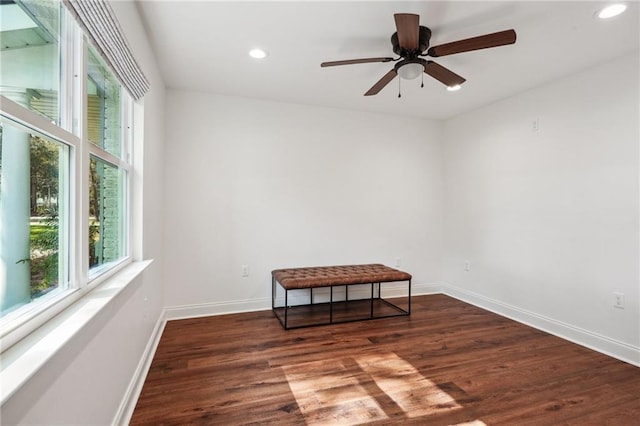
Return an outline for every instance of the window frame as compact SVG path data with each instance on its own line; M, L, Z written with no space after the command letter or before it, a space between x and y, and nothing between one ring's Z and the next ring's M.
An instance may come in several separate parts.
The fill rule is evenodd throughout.
M131 154L133 119L133 100L120 81L120 158L88 140L88 115L87 88L88 62L90 43L87 36L82 35L82 68L79 72L82 88L76 97L82 99L82 144L85 151L82 158L83 166L82 182L84 199L82 220L84 234L82 242L84 246L83 257L83 271L86 275L84 279L89 287L97 285L110 276L113 269L117 270L132 262L131 249ZM123 216L124 220L124 256L117 260L94 268L90 268L87 242L89 237L88 233L89 213L89 179L90 161L92 156L97 158L125 172L125 184L121 195L124 206ZM98 58L109 71L116 77L112 70L98 54Z
M5 97L0 94L0 120L29 132L38 133L54 141L68 146L68 168L64 172L68 180L66 205L68 209L68 228L60 245L66 249L68 287L54 294L42 296L0 318L0 352L4 352L15 344L59 314L132 262L132 185L133 163L131 154L134 134L134 100L120 81L121 158L114 156L88 140L87 125L87 64L90 41L60 0L60 34L58 46L60 61L58 103L59 107L58 124L43 116ZM124 204L123 211L124 241L122 241L124 252L122 257L92 271L89 267L88 225L89 221L89 164L92 155L124 171L126 177L120 197ZM116 76L111 66L103 62L107 70Z
M48 297L44 296L8 314L0 320L0 340L3 352L8 348L59 313L79 298L80 288L73 285L74 280L73 267L75 254L73 245L70 245L67 260L68 287ZM39 114L23 107L4 96L0 96L2 105L1 116L2 121L28 132L36 132L56 142L66 144L69 150L69 194L68 207L69 211L68 224L68 242L73 240L75 218L76 200L71 195L74 191L75 182L72 181L73 167L80 142L79 137L52 123Z

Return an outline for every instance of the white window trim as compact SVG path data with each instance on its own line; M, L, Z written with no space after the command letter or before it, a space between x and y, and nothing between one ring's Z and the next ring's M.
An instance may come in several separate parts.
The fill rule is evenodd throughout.
M76 135L53 123L43 116L33 111L27 109L15 102L4 96L0 95L0 99L2 106L2 115L29 130L33 130L55 140L63 142L75 148L81 143L79 136Z

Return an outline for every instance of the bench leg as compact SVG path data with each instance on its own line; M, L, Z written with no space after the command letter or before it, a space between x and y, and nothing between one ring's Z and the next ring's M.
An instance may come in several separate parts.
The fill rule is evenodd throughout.
M329 323L332 324L333 324L333 286L330 286L330 319Z
M277 293L277 286L279 283L272 277L272 310L275 316L286 331L289 328L287 322L287 312L288 306L287 308L288 301L287 299L288 291L282 287L281 287L285 292L285 305L282 307L276 307ZM284 309L284 320L281 314L276 311L279 309Z
M272 310L276 309L275 308L276 289L275 284L275 277L272 277Z
M408 282L408 315L412 314L411 313L411 278Z
M285 297L284 316L284 326L285 330L288 329L287 319L288 309L288 291L289 290L285 289Z
M374 303L373 305L374 297L374 283L370 283L371 287L370 307L370 318L373 318L374 310Z

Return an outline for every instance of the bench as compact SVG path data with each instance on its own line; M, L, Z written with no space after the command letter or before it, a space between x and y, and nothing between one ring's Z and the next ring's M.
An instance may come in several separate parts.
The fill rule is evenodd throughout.
M272 310L285 330L296 328L405 315L410 315L411 303L411 282L412 276L408 273L379 264L367 264L363 265L350 265L278 269L272 271ZM394 303L381 297L382 283L407 282L407 294L397 299L404 304ZM291 303L290 292L301 292L308 292L308 303ZM356 290L357 298L349 298L349 287L368 285L367 297L362 298L363 292L361 287ZM325 293L319 302L314 299L314 289L328 289L328 301ZM337 287L344 287L344 296L336 298L338 292L333 289Z

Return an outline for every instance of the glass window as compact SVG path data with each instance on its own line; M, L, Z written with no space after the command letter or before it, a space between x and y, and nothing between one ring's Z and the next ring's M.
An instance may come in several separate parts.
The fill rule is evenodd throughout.
M22 338L82 296L88 288L129 260L129 228L128 177L131 170L129 159L132 119L132 100L110 69L89 43L60 0L0 0L0 157L0 348L4 349Z
M125 221L125 202L126 172L119 168L98 158L92 156L90 161L89 228L89 268L95 268L121 259L126 254Z
M0 4L0 71L0 93L19 104L48 118L58 124L59 120L60 52L59 44L60 24L60 2L51 0L25 1L1 1Z
M68 224L69 150L68 146L4 121L0 127L0 301L2 316L68 285L68 260L66 247Z
M121 85L93 48L89 47L87 62L87 91L86 95L87 123L87 131L86 140L94 145L90 159L89 192L89 266L91 270L91 276L101 272L109 264L125 257L127 253L126 222L126 210L127 206L126 187L128 165L120 159L126 154L123 129L128 127L123 125L123 102L127 102L131 99L122 91Z
M87 135L90 142L118 158L121 154L121 85L92 48L89 47L87 71Z

